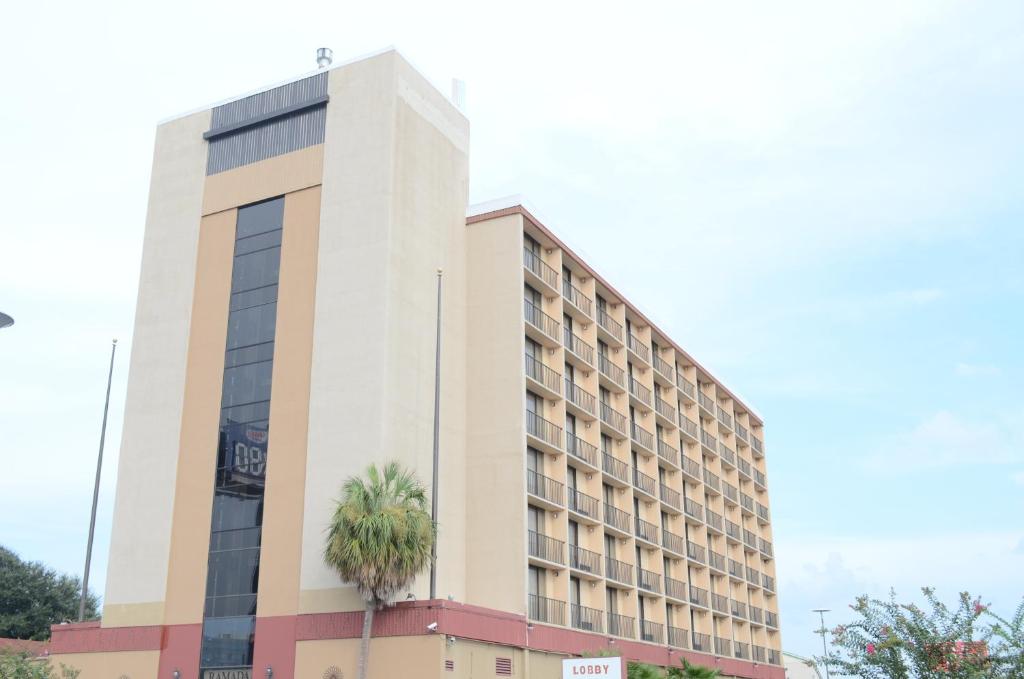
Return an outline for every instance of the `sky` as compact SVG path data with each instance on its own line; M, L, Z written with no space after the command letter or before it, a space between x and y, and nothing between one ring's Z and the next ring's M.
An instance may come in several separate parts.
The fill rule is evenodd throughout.
M154 132L158 120L312 70L317 46L330 46L341 61L394 44L445 93L453 77L465 80L471 126L471 201L523 193L549 225L667 332L764 415L784 648L807 656L821 649L812 608L829 608L829 626L852 619L848 606L859 594L911 596L928 584L949 600L966 589L1008 613L1024 595L1024 339L1024 4L1017 2L691 2L343 3L315 6L265 2L17 3L0 23L0 71L6 90L0 113L0 181L5 199L0 228L0 308L17 321L0 335L0 544L71 574L82 571L110 342L119 338L91 584L103 588Z

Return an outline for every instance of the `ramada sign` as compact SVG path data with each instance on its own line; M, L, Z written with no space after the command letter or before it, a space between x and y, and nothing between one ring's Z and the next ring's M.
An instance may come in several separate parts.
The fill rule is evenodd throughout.
M562 679L583 679L590 678L613 679L625 679L624 664L620 656L611 657L585 658L566 659L562 660Z

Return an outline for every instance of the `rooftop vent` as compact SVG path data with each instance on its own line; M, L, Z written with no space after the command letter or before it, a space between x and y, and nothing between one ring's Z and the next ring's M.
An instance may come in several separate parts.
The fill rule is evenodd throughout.
M325 68L331 65L333 60L333 52L330 48L322 47L317 49L316 61L317 61L318 68Z

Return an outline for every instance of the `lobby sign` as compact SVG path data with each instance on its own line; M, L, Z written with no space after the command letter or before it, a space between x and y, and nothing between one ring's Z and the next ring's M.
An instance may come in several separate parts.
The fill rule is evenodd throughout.
M625 679L624 664L620 656L612 656L610 657L562 659L562 679Z

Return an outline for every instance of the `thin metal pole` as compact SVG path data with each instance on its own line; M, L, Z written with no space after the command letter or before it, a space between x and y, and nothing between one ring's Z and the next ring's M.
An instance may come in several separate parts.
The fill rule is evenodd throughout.
M436 329L435 369L434 410L433 437L433 457L431 501L431 517L436 526L438 512L439 460L439 444L441 353L441 335L442 301L441 292L443 271L439 268L437 272L437 306ZM429 594L431 600L436 599L436 570L437 548L436 539L432 542Z
M821 627L819 631L821 635L823 644L824 662L826 674L826 679L830 679L827 645L826 642L826 635L827 631L824 622L823 614L830 609L814 609L814 612L818 612L820 617Z
M93 543L102 465L111 389L112 377L117 341L113 339L112 346L103 414L95 480L88 537L84 572L78 619L80 623L84 621L91 561L91 556Z

